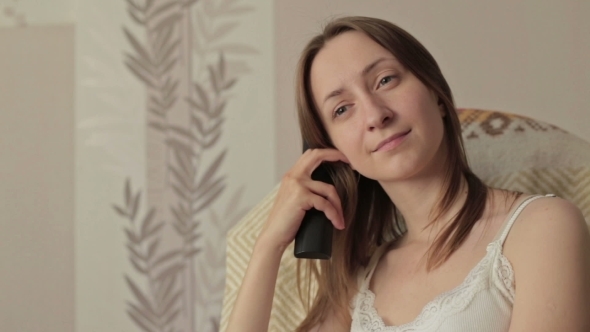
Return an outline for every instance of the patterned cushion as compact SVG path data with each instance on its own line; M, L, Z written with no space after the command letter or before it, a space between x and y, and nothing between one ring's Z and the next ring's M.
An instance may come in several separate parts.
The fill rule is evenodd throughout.
M581 209L587 222L590 221L590 143L583 140L555 126L524 117L506 113L466 109L459 111L465 145L469 162L473 170L486 184L495 187L539 194L553 193L574 203Z
M543 194L552 193L572 201L582 210L587 222L590 221L590 144L552 125L521 116L500 112L466 109L459 110L464 140L469 162L473 170L489 186L531 193ZM278 185L228 233L226 284L222 314L221 331L225 331L230 312L246 269L255 240L269 212L278 189ZM295 275L296 265L292 244L285 252L282 259L275 294L269 327L269 331L293 331L306 314L298 298Z

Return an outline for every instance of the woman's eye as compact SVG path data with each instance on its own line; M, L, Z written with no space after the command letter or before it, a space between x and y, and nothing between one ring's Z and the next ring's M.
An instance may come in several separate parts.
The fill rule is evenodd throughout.
M345 111L346 113L347 107L348 106L342 106L338 108L334 111L334 117L336 117L341 116Z
M388 83L394 79L394 76L387 76L383 78L382 78L379 83L379 86L382 86Z

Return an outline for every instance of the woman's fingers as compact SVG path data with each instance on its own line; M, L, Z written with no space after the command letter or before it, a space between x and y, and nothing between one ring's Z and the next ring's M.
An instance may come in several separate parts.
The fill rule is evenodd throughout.
M334 149L307 149L303 155L300 159L301 167L303 167L302 172L310 176L313 172L321 163L325 161L332 162L340 161L348 164L350 163L343 153L338 150Z
M306 211L312 208L323 212L336 229L343 229L345 225L341 203L340 199L334 186L320 181L315 181L310 177L314 170L324 161L331 162L340 161L348 163L347 159L340 151L333 149L316 149L306 151L297 162L284 176L273 206L263 230L268 243L275 247L284 248L292 241L299 228Z
M325 208L331 211L327 213L323 210L326 214L326 215L332 222L337 229L344 229L345 226L343 213L342 208L341 201L334 186L320 181L315 181L311 180L306 183L306 185L310 190L310 191L318 197L323 198L331 206ZM317 208L317 206L316 209L321 210Z

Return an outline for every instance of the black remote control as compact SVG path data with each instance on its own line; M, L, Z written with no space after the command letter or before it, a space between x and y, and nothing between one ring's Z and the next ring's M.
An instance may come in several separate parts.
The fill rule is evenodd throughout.
M332 243L333 225L323 212L312 208L306 212L299 229L295 237L294 254L296 258L315 259L331 259ZM325 183L333 184L331 177L323 164L316 168L312 174L312 179L318 181L327 182Z

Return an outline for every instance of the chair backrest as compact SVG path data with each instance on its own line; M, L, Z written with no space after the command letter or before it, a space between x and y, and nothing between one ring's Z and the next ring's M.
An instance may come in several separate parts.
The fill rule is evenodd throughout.
M467 109L459 110L466 153L472 170L487 184L494 187L530 193L543 194L553 193L574 203L581 209L588 224L590 220L590 143L583 140L555 126L528 118L507 113Z
M590 219L590 144L558 127L528 118L508 113L470 109L460 109L459 114L466 151L471 169L487 184L494 187L530 193L545 194L552 193L571 201L581 209L588 223ZM278 189L278 185L235 226L231 229L227 236L227 257L226 280L221 326L221 331L225 331L228 319L251 254L254 243L269 213ZM269 327L269 331L293 331L306 315L298 296L296 281L296 260L293 255L293 244L283 254L277 283Z

